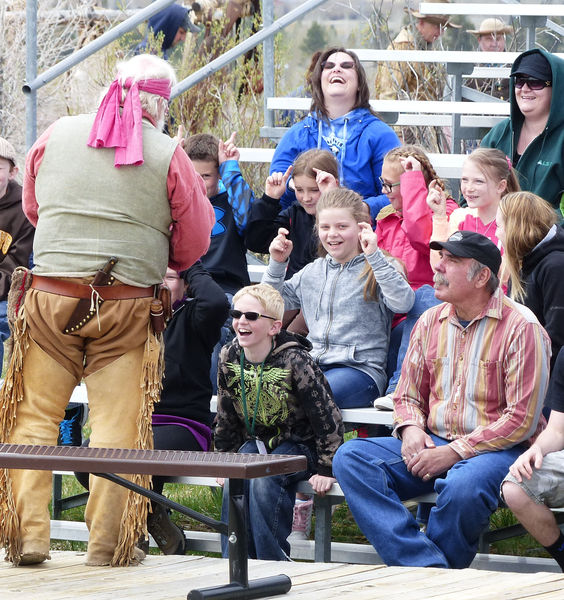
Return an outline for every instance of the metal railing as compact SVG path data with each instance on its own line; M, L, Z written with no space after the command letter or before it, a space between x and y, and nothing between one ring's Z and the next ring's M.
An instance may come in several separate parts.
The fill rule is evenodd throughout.
M37 75L37 0L27 0L26 11L27 44L26 53L26 82L22 88L26 98L26 148L30 149L37 136L37 90L61 75L134 28L144 21L174 2L174 0L157 0L88 44L45 71L41 75ZM308 0L279 19L274 21L273 0L263 0L263 14L267 16L268 24L264 20L262 30L256 33L178 83L172 90L171 100L183 93L207 77L226 66L261 43L266 43L265 53L268 57L268 64L265 60L265 98L274 94L274 37L279 31L328 0ZM265 103L265 119L267 114Z

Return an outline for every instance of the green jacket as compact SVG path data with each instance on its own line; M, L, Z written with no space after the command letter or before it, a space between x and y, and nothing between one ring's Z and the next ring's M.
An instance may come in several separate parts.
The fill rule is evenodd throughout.
M522 189L533 192L551 203L556 210L564 208L564 112L560 103L564 95L564 61L552 54L540 49L533 49L523 53L515 60L513 72L524 56L533 53L541 53L549 61L552 71L552 98L549 117L544 132L532 141L516 163L515 153L524 118L516 102L514 91L514 79L510 79L510 118L493 127L482 141L481 146L498 148L511 158L518 175Z

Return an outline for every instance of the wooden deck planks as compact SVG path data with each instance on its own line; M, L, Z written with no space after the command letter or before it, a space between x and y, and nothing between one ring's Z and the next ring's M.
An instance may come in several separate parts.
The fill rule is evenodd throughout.
M330 563L278 563L262 561L249 561L250 579L283 573L291 577L293 586L288 595L278 597L290 600L305 599L339 600L343 599L370 600L381 598L388 600L507 600L561 600L564 596L564 574L543 572L529 574L486 571L469 569L461 570L430 569ZM54 551L51 560L39 566L14 568L6 562L0 561L0 599L5 600L148 600L179 600L185 598L188 590L226 583L228 578L227 560L195 556L162 556L150 555L141 566L125 569L104 567L96 568L84 566L85 553Z

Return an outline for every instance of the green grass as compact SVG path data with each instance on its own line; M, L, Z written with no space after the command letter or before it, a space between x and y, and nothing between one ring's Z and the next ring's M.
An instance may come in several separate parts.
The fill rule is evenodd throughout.
M165 493L170 499L214 519L220 520L222 494L221 489L201 486L188 486L180 484L165 484ZM369 543L360 531L345 502L336 507L332 520L332 540L337 542L358 543ZM529 534L494 543L489 550L495 554L506 554L530 557L549 557L543 548ZM491 516L491 528L495 529L515 524L517 521L509 509L500 509ZM201 531L212 531L209 527L182 514L172 511L172 520L185 529ZM83 488L73 476L63 476L63 497L84 492ZM55 541L51 543L53 549L79 551L85 550L86 544L81 542L63 541ZM64 512L65 520L84 521L84 507L78 507ZM154 553L158 553L158 549L150 549Z

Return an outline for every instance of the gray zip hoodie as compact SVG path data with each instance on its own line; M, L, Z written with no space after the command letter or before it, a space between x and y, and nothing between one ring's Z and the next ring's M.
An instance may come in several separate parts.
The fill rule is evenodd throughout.
M284 282L284 276L287 264L271 260L261 282L270 284L282 293L286 309L301 309L309 331L308 338L312 344L311 356L322 366L342 365L356 368L372 377L380 390L386 389L386 366L392 318L395 313L407 313L414 303L414 293L405 278L393 267L379 249L366 257L362 253L343 265L329 257L319 258L307 265L290 279ZM364 280L359 279L365 265L365 258L371 264L378 286L378 301L365 301L363 296Z

